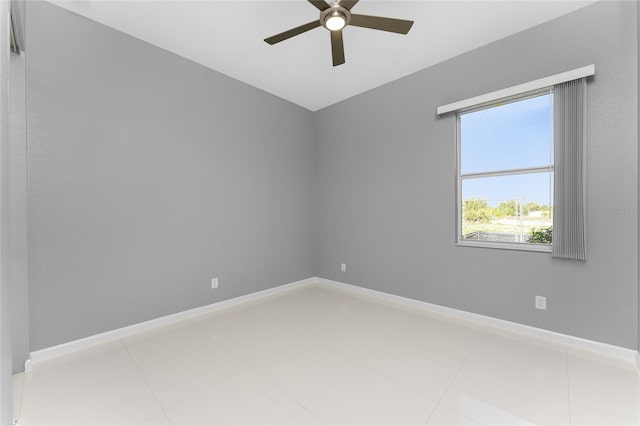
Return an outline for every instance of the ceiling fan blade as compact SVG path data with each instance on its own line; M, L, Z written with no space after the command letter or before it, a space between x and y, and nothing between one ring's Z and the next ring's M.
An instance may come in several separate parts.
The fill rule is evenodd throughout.
M344 47L343 42L342 30L339 30L330 32L331 36L332 56L333 60L333 66L341 65L345 63Z
M321 11L323 11L329 8L330 6L323 0L308 0L309 2Z
M359 0L341 0L339 3L339 5L349 10L350 10L357 4Z
M390 18L373 16L353 14L352 13L349 25L385 31L403 34L407 34L411 28L414 22L412 21Z
M272 45L290 38L298 35L315 28L321 26L319 19L300 26L291 29L276 35L264 39L265 42Z

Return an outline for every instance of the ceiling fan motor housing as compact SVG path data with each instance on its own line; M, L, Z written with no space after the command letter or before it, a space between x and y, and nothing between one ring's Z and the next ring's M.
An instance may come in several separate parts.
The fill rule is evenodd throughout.
M330 18L335 17L340 17L344 19L345 23L343 28L347 26L351 20L351 14L349 10L341 6L337 2L325 10L320 12L320 21L323 27L324 27L331 31L331 29L327 27L327 22Z

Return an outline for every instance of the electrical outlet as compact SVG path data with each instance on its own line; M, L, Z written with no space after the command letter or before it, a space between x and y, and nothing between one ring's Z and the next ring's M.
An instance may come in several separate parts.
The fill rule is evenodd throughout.
M341 265L341 272L346 272L346 265L347 264L343 263Z
M212 278L211 283L211 288L214 289L218 288L218 278Z
M535 299L535 305L536 309L545 310L547 309L547 304L546 297L540 296L536 296Z

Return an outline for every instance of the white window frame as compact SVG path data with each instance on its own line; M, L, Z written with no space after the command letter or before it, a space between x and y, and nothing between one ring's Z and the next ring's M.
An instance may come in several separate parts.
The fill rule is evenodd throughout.
M552 245L527 243L495 242L490 241L468 240L462 239L462 182L466 179L501 176L511 176L535 173L554 173L554 165L528 168L496 170L485 172L461 174L461 136L460 119L461 115L510 103L528 99L546 94L553 94L553 85L524 93L466 108L456 110L456 231L455 246L516 250L549 253L552 251ZM553 112L552 114L551 148L553 150Z

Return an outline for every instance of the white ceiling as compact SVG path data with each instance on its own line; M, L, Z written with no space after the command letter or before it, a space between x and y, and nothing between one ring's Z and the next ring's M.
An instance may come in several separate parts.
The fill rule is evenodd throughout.
M266 44L264 38L318 18L319 11L305 0L160 1L152 0L53 0L55 4L167 50L314 111L402 77L473 49L563 15L593 2L580 0L562 1L500 1L362 0L353 8L352 13L384 16L415 20L414 25L407 36L355 27L347 27L344 31L346 64L332 67L329 33L325 28L318 28L273 46Z

